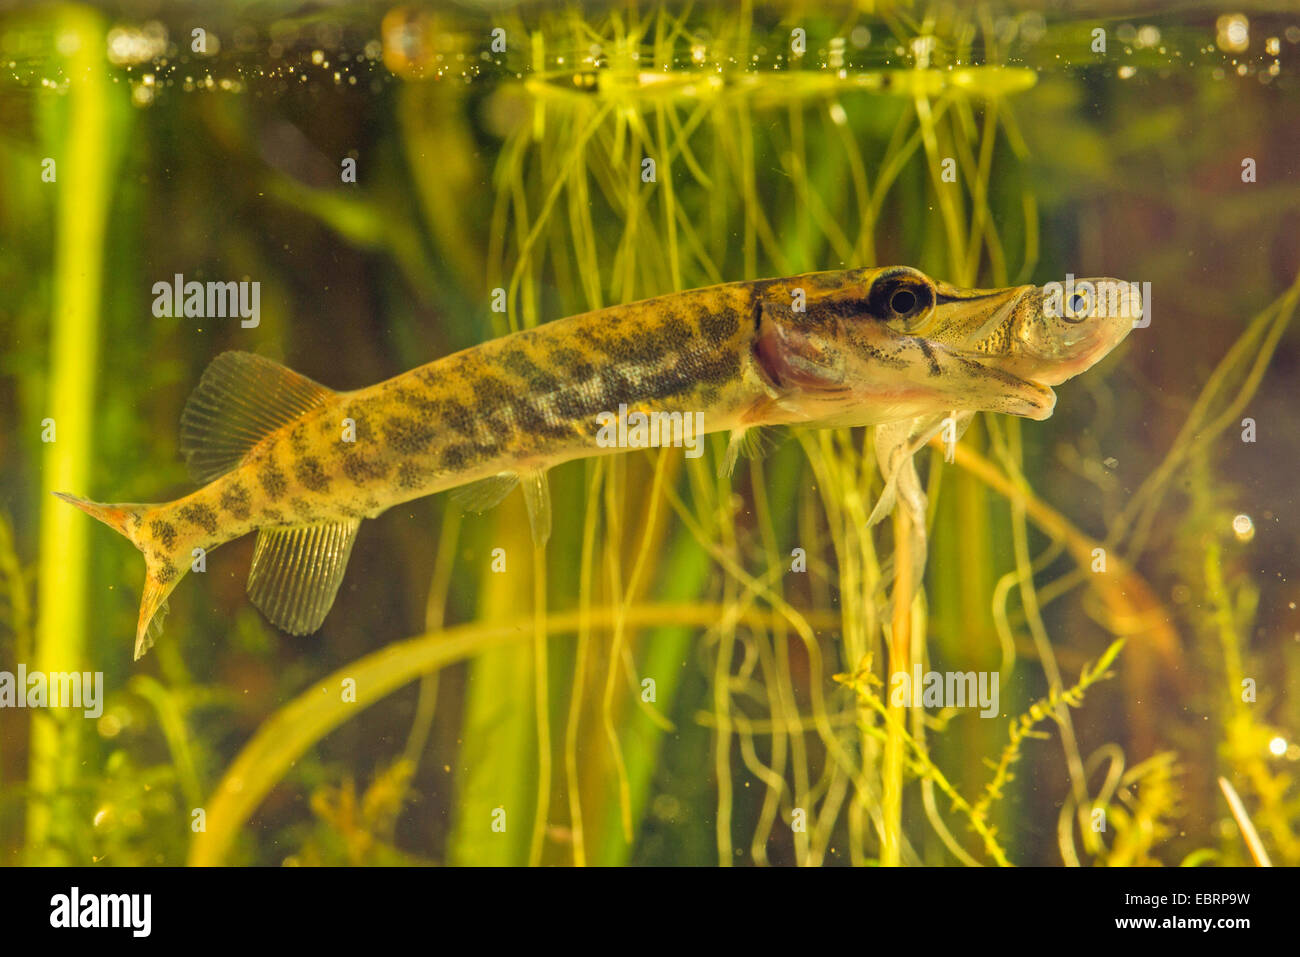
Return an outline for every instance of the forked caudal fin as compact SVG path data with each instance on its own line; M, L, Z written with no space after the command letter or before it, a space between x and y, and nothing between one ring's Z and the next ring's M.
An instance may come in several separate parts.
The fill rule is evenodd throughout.
M67 493L53 492L55 496L73 505L122 534L143 553L147 566L138 622L134 656L138 661L151 646L162 629L162 623L167 611L167 597L190 567L182 555L171 554L152 538L149 529L149 514L163 506L144 504L103 504L81 499Z
M228 352L214 359L187 403L181 422L181 449L195 479L205 485L242 466L263 440L338 395L331 390L271 360L249 353ZM360 520L348 518L260 527L248 584L249 597L271 622L292 634L303 635L318 630L337 594ZM144 554L147 567L136 636L135 656L138 660L152 645L161 631L169 594L190 569L191 549L197 538L191 527L204 529L203 548L210 548L224 540L211 505L184 501L159 504L100 504L63 493L54 494L123 534Z

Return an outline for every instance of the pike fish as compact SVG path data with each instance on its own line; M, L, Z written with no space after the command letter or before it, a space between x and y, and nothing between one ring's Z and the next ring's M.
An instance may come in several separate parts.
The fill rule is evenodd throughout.
M466 505L481 511L521 485L536 541L545 543L551 526L546 469L562 462L619 450L602 439L602 423L620 408L651 415L692 416L704 432L731 432L727 467L762 426L860 426L908 423L907 435L923 438L936 416L996 411L1042 421L1053 413L1054 387L1087 369L1113 349L1133 325L1135 304L1114 316L1114 302L1061 303L1042 287L1027 285L993 290L957 288L907 266L832 271L711 286L587 312L482 343L364 389L337 392L258 354L223 352L206 368L181 417L180 448L199 490L162 504L104 504L54 493L124 535L143 553L147 565L134 653L141 658L159 634L169 595L191 567L192 557L256 530L257 536L247 587L250 600L278 627L296 636L318 630L336 597L360 523L399 503L463 486Z

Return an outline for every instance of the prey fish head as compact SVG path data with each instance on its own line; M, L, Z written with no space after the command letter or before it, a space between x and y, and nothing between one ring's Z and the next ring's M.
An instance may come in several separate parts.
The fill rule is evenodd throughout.
M902 266L815 274L783 280L766 288L758 306L758 326L753 349L755 363L786 420L833 425L866 425L953 410L1003 412L1040 420L1050 416L1056 403L1053 387L1086 370L1120 343L1141 313L1141 302L1128 284L1106 279L1080 281L1062 289L1026 285L993 290L960 288L931 278L916 269Z
M998 357L1003 370L1048 386L1058 385L1094 366L1120 343L1143 315L1143 301L1137 285L1110 278L1094 278L1041 287L1021 286L1003 303L987 327L977 332L975 348L986 355Z

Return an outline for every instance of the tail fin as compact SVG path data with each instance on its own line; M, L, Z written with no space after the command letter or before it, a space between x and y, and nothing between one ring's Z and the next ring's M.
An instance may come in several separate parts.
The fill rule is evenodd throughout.
M160 551L150 532L147 515L165 506L142 504L103 504L81 499L67 493L53 492L55 496L73 505L122 534L144 554L147 568L139 616L134 654L136 661L143 656L161 632L163 620L167 612L167 597L188 570L188 563L181 561L171 561L171 557Z

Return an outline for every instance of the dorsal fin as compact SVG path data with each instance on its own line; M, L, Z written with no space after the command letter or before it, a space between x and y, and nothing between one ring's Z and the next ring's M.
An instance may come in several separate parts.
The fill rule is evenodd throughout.
M187 402L181 418L180 447L194 481L205 484L236 467L248 452L270 433L326 401L337 393L267 358L246 352L224 352L211 362Z

